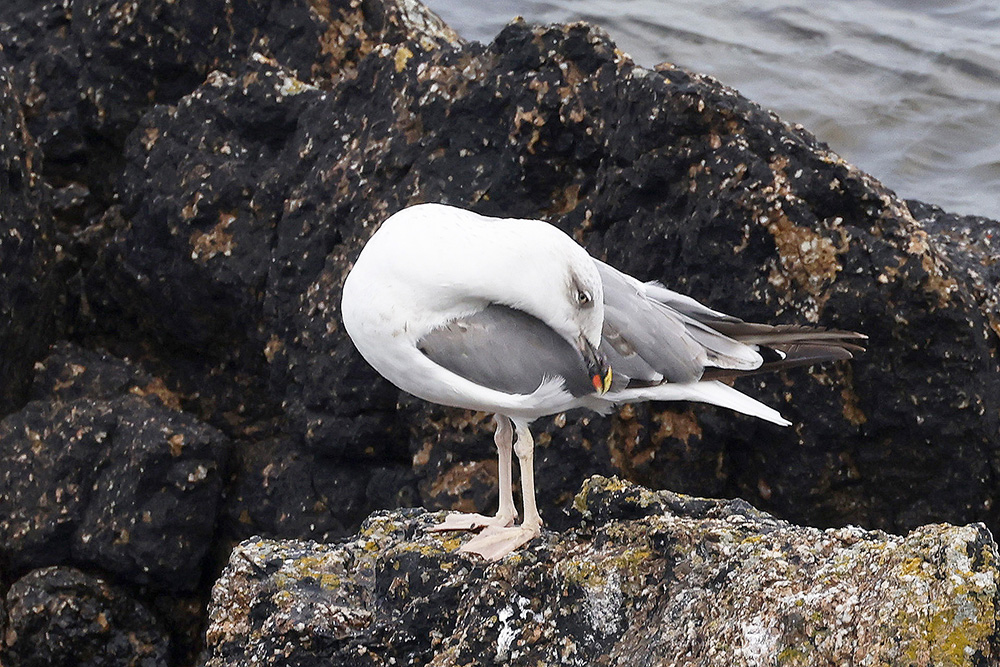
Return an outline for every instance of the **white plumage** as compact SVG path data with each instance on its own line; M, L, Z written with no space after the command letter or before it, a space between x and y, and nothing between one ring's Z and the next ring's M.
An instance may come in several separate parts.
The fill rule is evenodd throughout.
M496 516L452 515L440 529L485 529L462 548L495 560L538 535L541 524L534 501L531 420L582 406L604 413L617 403L656 400L684 400L714 404L781 425L789 424L777 411L716 380L704 380L706 372L715 376L738 375L767 367L761 351L769 350L771 366L780 367L850 357L862 335L845 332L751 324L712 310L654 283L643 283L594 259L565 233L543 221L485 217L463 209L437 204L421 204L404 209L387 219L367 243L344 283L342 320L357 349L378 372L402 390L434 403L495 413L497 424L496 441L500 458L500 510ZM510 477L512 430L516 430L524 504L524 522L516 527Z

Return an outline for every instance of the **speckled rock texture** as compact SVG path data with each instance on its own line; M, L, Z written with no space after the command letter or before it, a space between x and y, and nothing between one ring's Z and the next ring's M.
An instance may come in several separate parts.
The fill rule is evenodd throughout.
M31 377L33 361L43 355L47 345L55 336L53 315L56 299L56 285L51 273L56 253L53 240L53 222L44 201L46 189L39 175L42 157L28 131L22 108L22 98L0 38L0 415L5 414L24 402Z
M120 361L63 346L40 366L39 378L51 378L57 397L30 402L24 409L0 421L0 555L14 577L38 566L69 564L94 566L122 581L168 591L191 592L198 588L215 533L230 443L221 432L161 402L162 382L154 381ZM82 387L95 386L92 394Z
M166 0L121 1L115 0L5 0L0 6L0 41L14 65L16 82L24 93L28 126L46 154L46 174L67 200L66 220L77 222L112 202L114 177L122 164L122 144L141 116L156 103L173 104L204 81L210 71L230 69L247 58L250 49L274 55L304 78L327 80L339 79L368 51L372 40L401 41L409 34L410 21L449 30L416 2L367 3L363 11L361 1L322 1L212 0L205 2Z
M977 216L962 216L945 212L940 207L917 201L907 201L911 211L932 236L935 245L959 271L967 275L973 297L980 303L994 332L1000 337L1000 225L994 220Z
M855 524L902 534L929 522L1000 524L1000 392L997 221L954 216L921 202L905 202L836 155L803 128L788 125L715 80L666 63L652 70L636 66L600 29L586 24L534 26L515 20L489 44L465 42L415 0L49 0L0 2L0 566L0 589L45 566L77 567L131 592L171 638L170 664L193 664L207 591L234 544L253 535L326 541L350 538L374 510L416 506L493 511L496 468L489 416L433 406L402 394L368 368L344 333L338 311L343 277L380 220L410 203L439 200L496 215L542 217L570 232L594 254L643 279L655 279L746 320L807 322L862 331L871 337L869 352L852 362L745 380L738 387L781 410L796 425L781 429L715 408L682 404L626 406L607 419L574 412L537 421L536 476L542 515L552 531L579 529L579 519L564 511L590 474L620 475L647 486L712 497L739 497L783 519L822 528Z
M84 667L167 667L169 655L169 640L151 612L121 589L108 585L105 581L72 568L52 567L33 571L14 583L7 593L6 600L9 618L2 640L5 665L29 667L79 666Z
M1000 643L997 546L984 526L928 525L900 537L853 527L823 530L795 526L756 510L743 501L715 501L649 490L613 479L593 477L573 503L578 527L560 534L547 531L529 547L491 566L455 551L461 539L427 531L441 516L416 510L373 514L355 538L338 545L252 539L238 546L212 594L206 667L249 665L619 665L689 665L729 667L768 665L996 665Z

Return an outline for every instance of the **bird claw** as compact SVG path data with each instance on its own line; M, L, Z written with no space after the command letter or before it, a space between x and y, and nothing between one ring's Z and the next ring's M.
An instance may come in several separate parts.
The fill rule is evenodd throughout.
M459 552L478 554L488 561L498 561L540 535L540 528L533 528L522 526L498 527L487 527L478 535L460 547Z
M516 516L507 517L499 516L489 517L475 513L463 513L455 512L449 514L444 521L430 528L429 532L470 531L474 531L492 528L505 528L513 525Z

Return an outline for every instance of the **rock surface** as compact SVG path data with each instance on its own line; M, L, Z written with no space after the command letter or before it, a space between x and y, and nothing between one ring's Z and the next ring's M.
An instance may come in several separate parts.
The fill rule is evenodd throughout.
M56 258L51 215L45 205L46 188L39 175L42 157L28 132L21 104L21 95L14 83L14 74L0 40L0 380L0 415L8 413L24 402L30 382L33 362L43 355L47 344L54 339L56 285L51 272Z
M275 60L256 55L231 74L216 73L177 106L154 107L128 139L120 205L103 218L107 235L88 277L88 299L96 315L95 340L121 354L138 344L197 413L235 437L280 431L287 449L323 468L349 466L368 488L384 473L419 492L422 505L484 507L492 503L492 446L482 417L412 402L379 378L360 360L338 322L339 289L352 259L380 219L409 202L440 199L490 213L547 217L572 233L595 254L641 277L659 279L723 310L766 321L810 321L869 332L872 352L858 363L795 371L743 384L800 425L783 431L714 409L667 406L625 408L609 421L571 413L540 424L538 472L543 511L554 515L589 471L620 472L647 483L710 495L741 495L785 517L826 526L849 522L901 531L931 520L998 522L995 480L1000 382L989 306L976 299L970 277L936 247L905 205L873 179L847 165L801 128L790 127L716 82L666 65L656 72L634 66L600 31L583 25L538 28L514 22L490 46L446 42L426 51L419 31L407 43L372 45L350 76L324 91Z
M54 384L63 399L34 401L0 423L0 554L14 576L41 566L71 564L94 566L122 581L170 591L191 592L198 586L214 538L230 444L222 434L185 413L164 406L155 393L149 401L140 394L157 389L155 382L132 385L135 392L113 396L73 396L70 390L73 380L103 388L123 382L107 382L109 375L127 376L130 369L122 362L83 352L77 357L66 345L41 366L41 374L63 379ZM140 383L147 379L133 370Z
M371 517L353 539L339 545L252 539L238 546L212 594L206 667L247 665L490 665L494 664L758 666L839 664L994 665L1000 650L997 546L981 524L958 527L931 524L899 537L853 527L823 530L793 526L754 509L742 501L713 501L648 489L594 476L573 503L582 525L561 535L547 531L528 548L494 565L455 551L461 539L427 530L441 514L412 511L382 512Z
M34 571L15 582L7 593L6 600L9 618L3 640L5 664L27 667L52 667L58 665L77 665L81 667L164 667L168 664L169 646L167 638L151 612L124 592L97 578L71 568L52 567Z
M417 2L368 3L363 11L359 3L335 0L318 2L290 1L275 3L258 0L191 2L156 0L125 4L111 0L9 0L0 5L1 44L14 64L16 82L24 95L28 126L46 154L46 174L59 189L77 198L66 220L80 222L79 216L97 212L111 204L116 171L122 167L122 144L141 116L155 104L173 104L200 84L213 69L230 69L245 59L251 49L273 54L305 78L328 80L343 77L366 52L370 40L401 41L407 34L411 21L451 32Z
M656 279L737 316L769 322L810 322L862 331L871 337L870 351L857 361L744 381L739 387L784 412L796 425L784 430L707 406L627 405L607 419L574 412L535 423L540 508L549 529L581 531L578 517L563 512L590 474L619 474L648 486L707 496L740 497L784 519L825 528L853 524L902 533L931 522L1000 524L1000 321L995 220L954 216L925 203L901 201L872 178L847 164L803 128L786 124L715 80L665 63L653 70L636 66L600 29L585 24L533 26L515 20L491 44L466 43L415 0L155 0L129 4L106 0L0 2L0 461L0 589L45 567L80 568L136 598L170 637L169 664L191 665L198 650L203 597L234 544L252 535L329 541L350 538L373 510L412 506L493 510L496 466L488 416L433 406L399 393L364 363L342 329L338 312L342 279L378 222L407 204L437 200L497 215L543 217L567 230L594 254L644 279ZM911 627L937 647L939 622ZM878 534L870 540L903 548L923 532L904 540ZM957 604L963 593L937 588L945 604ZM949 529L920 529L952 545ZM427 598L422 614L455 598ZM751 636L792 636L769 626ZM430 641L419 633L399 646ZM413 528L431 515L412 515Z

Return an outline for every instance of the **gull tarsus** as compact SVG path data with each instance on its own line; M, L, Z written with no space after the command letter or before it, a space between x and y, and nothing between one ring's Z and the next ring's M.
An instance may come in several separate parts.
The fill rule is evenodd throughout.
M345 281L341 311L346 330L366 361L400 389L435 403L495 414L500 500L496 516L451 514L436 530L482 530L461 549L497 560L539 535L542 523L534 499L532 420L582 406L605 414L617 403L645 401L693 401L715 404L780 425L790 424L777 411L723 383L719 379L837 359L850 359L866 338L858 333L806 327L749 323L714 310L655 282L644 283L594 258L562 231L543 221L485 217L466 210L438 204L421 204L404 209L387 219L367 243ZM511 477L512 450L520 463L523 521L516 526Z

